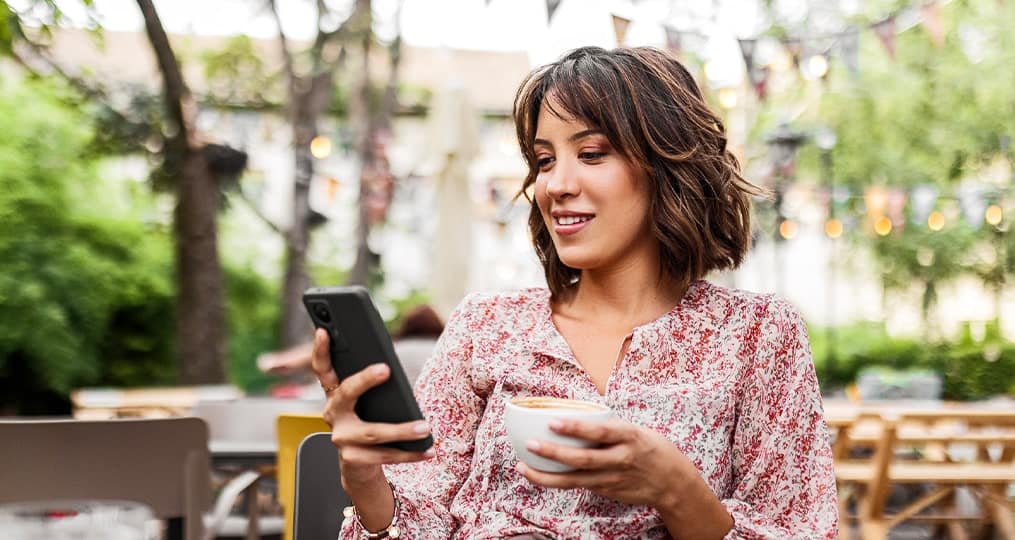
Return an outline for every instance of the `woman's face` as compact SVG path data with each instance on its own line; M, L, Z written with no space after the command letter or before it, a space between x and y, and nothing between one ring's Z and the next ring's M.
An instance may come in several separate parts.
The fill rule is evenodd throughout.
M549 110L544 102L539 114L534 146L538 172L534 185L534 197L561 261L569 267L581 270L609 269L638 261L641 257L656 256L656 242L650 231L650 203L649 182L644 172L634 166L611 145L606 136L580 121L562 119Z

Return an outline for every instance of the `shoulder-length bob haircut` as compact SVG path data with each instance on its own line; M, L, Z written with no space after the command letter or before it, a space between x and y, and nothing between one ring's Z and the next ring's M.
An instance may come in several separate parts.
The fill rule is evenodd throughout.
M553 297L571 292L581 272L562 263L557 254L548 229L530 192L539 172L534 145L540 108L544 106L561 119L574 119L602 132L613 146L628 161L645 171L651 185L652 233L660 244L662 273L685 286L712 271L738 267L750 246L751 197L764 192L742 177L737 159L727 150L727 138L721 119L710 110L692 76L676 59L655 48L621 48L610 51L592 46L574 50L555 62L536 69L521 83L512 110L519 144L529 170L519 194L530 201L529 229Z

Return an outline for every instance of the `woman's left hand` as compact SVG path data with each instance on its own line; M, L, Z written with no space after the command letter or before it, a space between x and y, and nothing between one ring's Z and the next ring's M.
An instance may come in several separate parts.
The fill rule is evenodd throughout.
M544 441L529 441L526 448L533 453L575 467L575 471L564 473L549 473L538 471L519 462L518 469L530 482L550 488L585 488L598 494L627 504L655 506L665 503L680 491L680 487L697 478L698 473L693 464L674 444L657 432L615 418L605 422L592 422L573 420L551 422L551 430L561 435L574 437L600 443L600 447L587 449L564 446Z

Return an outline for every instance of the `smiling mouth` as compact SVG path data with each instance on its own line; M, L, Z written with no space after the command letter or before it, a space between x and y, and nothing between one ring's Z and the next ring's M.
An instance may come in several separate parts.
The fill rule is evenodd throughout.
M574 225L586 222L591 220L595 216L558 216L554 218L556 224L563 226Z

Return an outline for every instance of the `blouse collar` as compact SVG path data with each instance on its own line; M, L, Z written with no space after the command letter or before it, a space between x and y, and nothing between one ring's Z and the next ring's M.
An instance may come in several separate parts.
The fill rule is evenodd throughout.
M544 355L574 363L576 362L572 350L553 322L549 289L544 288L536 290L533 314L538 319L531 335L531 345L533 353ZM714 286L703 280L696 280L691 283L682 298L670 311L651 321L635 328L631 334L636 334L661 325L670 327L676 319L685 315L703 315L700 311L708 306L708 294Z

